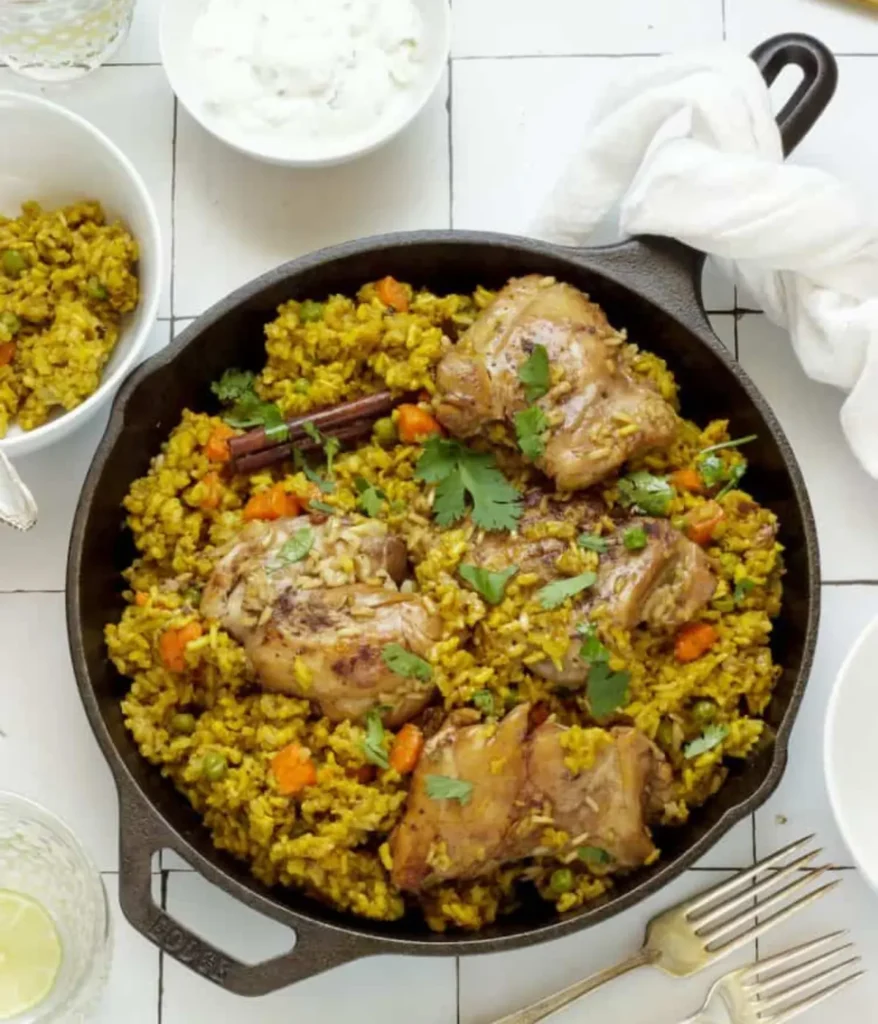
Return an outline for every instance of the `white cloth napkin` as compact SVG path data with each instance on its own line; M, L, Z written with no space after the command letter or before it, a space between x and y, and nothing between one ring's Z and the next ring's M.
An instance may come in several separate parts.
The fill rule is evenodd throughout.
M867 472L878 478L878 234L846 184L819 170L783 163L781 142L764 79L750 58L724 47L693 54L663 58L611 85L597 105L585 143L549 197L532 232L540 238L582 246L594 228L619 203L621 230L626 234L665 234L732 262L770 319L789 330L799 360L809 377L850 391L841 411L841 424L851 447Z

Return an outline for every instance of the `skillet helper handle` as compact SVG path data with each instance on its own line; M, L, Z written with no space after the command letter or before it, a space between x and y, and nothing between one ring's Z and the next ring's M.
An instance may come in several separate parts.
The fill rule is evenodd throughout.
M283 988L358 958L382 951L361 936L352 937L342 931L303 920L295 926L295 946L291 951L259 964L246 964L223 952L176 920L153 899L152 857L156 852L173 845L166 827L131 786L121 785L120 790L120 860L119 893L123 912L132 926L167 955L219 986L241 996L261 996ZM258 907L259 897L253 897L245 890L237 896L254 908L273 917L270 903Z
M769 85L773 84L782 70L790 66L797 66L803 71L803 78L793 95L777 116L785 156L790 155L812 128L833 97L837 85L838 70L834 55L824 43L808 35L796 33L787 33L767 40L757 46L751 55Z

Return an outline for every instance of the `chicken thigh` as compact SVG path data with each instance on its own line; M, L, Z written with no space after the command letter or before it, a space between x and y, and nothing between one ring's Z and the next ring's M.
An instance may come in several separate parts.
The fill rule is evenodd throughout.
M575 287L536 275L511 280L437 367L437 417L456 437L471 437L497 421L509 423L528 403L519 372L538 344L545 348L550 364L551 387L539 403L550 424L545 450L535 463L564 490L584 489L605 478L625 462L648 449L668 446L675 436L678 420L671 406L627 366L621 355L625 340L609 324L602 310Z

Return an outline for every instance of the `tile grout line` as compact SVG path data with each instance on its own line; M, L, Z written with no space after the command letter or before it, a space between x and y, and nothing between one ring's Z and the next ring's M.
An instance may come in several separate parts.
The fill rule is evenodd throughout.
M461 1024L461 997L460 974L460 958L459 956L455 958L455 978L456 1000L456 1024Z
M158 998L157 1005L157 1015L156 1024L162 1024L163 1020L164 974L164 953L160 948L159 953L158 980L157 993ZM160 892L161 906L163 911L167 911L168 872L163 870L161 873L161 883Z
M448 223L451 230L454 226L454 156L453 133L453 87L454 59L449 56L448 65L448 94L446 107L448 124L447 131L447 137L449 168L449 204Z
M172 168L170 221L171 219L170 266L169 300L171 319L171 340L173 340L174 330L176 279L175 267L176 249L176 180L179 101L175 94L173 112L172 141Z
M726 0L721 0L722 35L723 41L727 41L727 19Z

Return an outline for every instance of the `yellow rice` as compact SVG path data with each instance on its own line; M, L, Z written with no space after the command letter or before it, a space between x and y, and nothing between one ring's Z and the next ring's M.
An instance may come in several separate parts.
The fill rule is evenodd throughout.
M356 777L365 763L362 727L348 722L333 725L304 700L258 691L241 646L213 621L186 652L187 673L170 673L157 654L160 635L198 616L186 590L204 583L215 564L212 548L236 535L247 498L280 480L291 494L308 495L310 483L288 465L223 481L220 506L207 512L198 506L206 475L216 470L203 451L217 418L187 410L145 477L134 482L124 503L139 556L126 574L129 603L121 619L105 629L110 657L132 684L123 702L126 722L144 756L161 768L202 815L216 845L249 862L265 883L297 886L345 911L387 921L403 915L405 902L390 880L387 836L403 812L407 782L390 768L366 784ZM769 650L771 619L780 611L782 562L772 514L739 490L719 499L726 515L708 549L719 578L716 596L700 617L717 628L720 638L706 655L685 665L675 660L672 637L599 625L602 638L612 651L611 668L630 672L629 701L622 714L663 747L674 769L674 795L664 808L664 823L679 823L724 783L726 758L745 758L762 739L764 710L779 672ZM539 659L563 657L568 643L569 611L543 609L535 599L536 580L521 573L510 582L501 605L489 607L455 575L477 531L468 521L441 531L430 520L431 490L413 476L419 448L370 443L336 458L335 491L323 499L346 512L357 508L356 477L364 477L388 496L380 516L408 542L418 588L439 608L445 629L430 658L445 708L468 704L477 690L489 690L501 710L524 700L540 702L571 729L565 740L568 768L579 771L591 765L607 735L526 667ZM482 289L473 296L414 295L408 314L388 312L367 285L355 300L335 295L325 303L320 320L302 323L299 302L286 303L266 330L268 360L257 387L290 414L380 389L432 389L431 371L442 354L442 330L465 328L492 297ZM544 854L473 882L440 884L423 899L422 908L430 927L478 929L515 905L517 885L528 880L563 913L599 896L612 883L600 866L573 863L575 886L560 898L548 882L569 837L547 828ZM309 748L318 767L318 782L295 800L280 795L269 766L273 755L294 740ZM700 428L685 421L671 449L642 459L642 467L663 473L690 465L701 448L729 437L724 421ZM690 709L695 699L712 698L728 735L716 748L688 761L680 748L702 732ZM559 569L571 576L593 566L596 556L577 547L571 524L549 522L530 528L570 540ZM625 358L675 403L675 380L661 359L628 345ZM506 474L523 485L532 472L515 451L496 449ZM211 750L224 755L230 769L218 783L203 778L201 760ZM176 711L198 709L194 732L180 736L168 729ZM699 495L677 495L669 515L679 517L706 501ZM745 578L757 584L734 608L729 605L736 583ZM722 454L731 463L741 457L731 450ZM612 504L616 493L611 485L604 494Z

